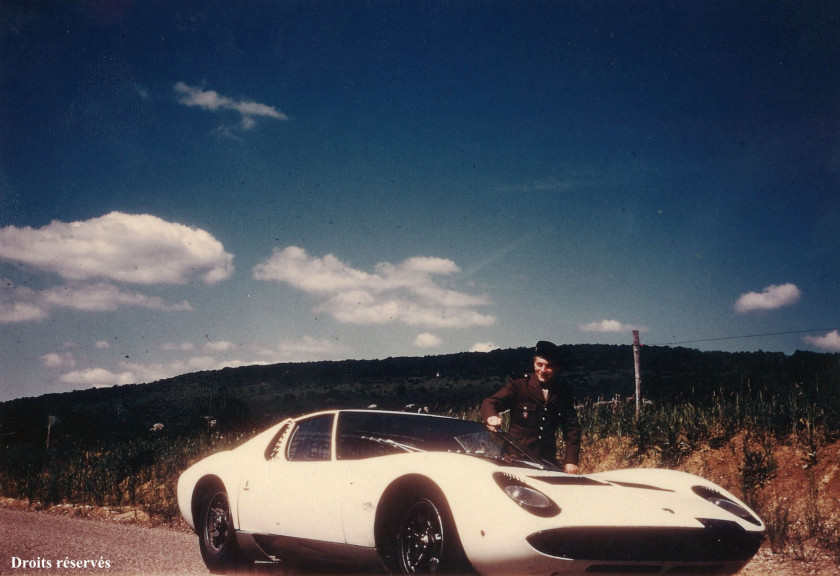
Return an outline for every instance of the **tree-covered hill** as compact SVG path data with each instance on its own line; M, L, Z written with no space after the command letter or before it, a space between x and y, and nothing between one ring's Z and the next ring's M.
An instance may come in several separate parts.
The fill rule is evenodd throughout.
M96 438L122 440L154 434L189 435L206 426L221 431L257 430L282 417L324 408L376 406L401 409L410 404L427 407L438 412L468 410L501 386L508 377L524 373L530 369L531 351L528 347L480 353L476 352L432 356L260 365L192 373L150 383L98 388L0 402L0 446L45 441L48 429L55 444ZM744 353L704 352L688 348L643 347L641 351L642 390L645 397L655 402L678 400L702 403L717 394L784 394L795 384L836 400L840 386L840 354L797 353L790 355L760 352ZM564 345L563 374L581 401L633 396L635 386L632 346L626 345Z

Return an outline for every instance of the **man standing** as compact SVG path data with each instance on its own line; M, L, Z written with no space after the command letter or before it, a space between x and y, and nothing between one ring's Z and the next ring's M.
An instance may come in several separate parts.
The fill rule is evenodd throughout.
M531 453L553 463L557 463L556 431L562 429L565 444L564 471L571 474L579 474L579 461L581 430L579 425L572 392L559 378L560 352L558 346L550 342L540 340L534 350L534 373L518 379L512 379L500 390L482 402L481 415L488 429L495 431L502 425L501 411L510 410L510 426L508 432L511 437Z

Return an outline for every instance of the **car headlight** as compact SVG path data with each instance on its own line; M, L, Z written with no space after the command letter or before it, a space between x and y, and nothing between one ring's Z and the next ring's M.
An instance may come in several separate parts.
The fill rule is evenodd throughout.
M692 491L702 498L735 516L743 520L758 526L762 524L749 510L725 496L716 490L701 486L693 486Z
M534 515L541 517L550 517L555 516L561 512L560 507L543 493L533 488L526 485L522 481L511 475L498 472L494 474L494 479L499 486L509 498L515 502L522 508Z

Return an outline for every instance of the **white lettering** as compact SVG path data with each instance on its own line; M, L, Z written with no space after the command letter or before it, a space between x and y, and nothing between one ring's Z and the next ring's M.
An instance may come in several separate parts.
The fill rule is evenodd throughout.
M50 560L39 557L33 560L27 560L12 556L11 561L11 567L14 569L22 568L39 569L47 569L52 568L52 563Z

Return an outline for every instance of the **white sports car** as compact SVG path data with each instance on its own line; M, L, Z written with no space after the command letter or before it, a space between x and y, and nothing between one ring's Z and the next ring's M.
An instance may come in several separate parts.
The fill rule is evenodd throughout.
M631 469L576 476L565 474L552 464L529 457L501 434L490 433L481 423L439 416L366 410L340 410L315 413L279 423L232 451L216 453L185 470L178 482L178 503L184 519L198 534L201 555L211 572L233 572L254 561L284 562L306 566L333 565L355 570L397 573L476 572L487 575L608 573L727 574L736 572L752 558L763 540L765 525L744 503L720 487L692 474L660 469Z

